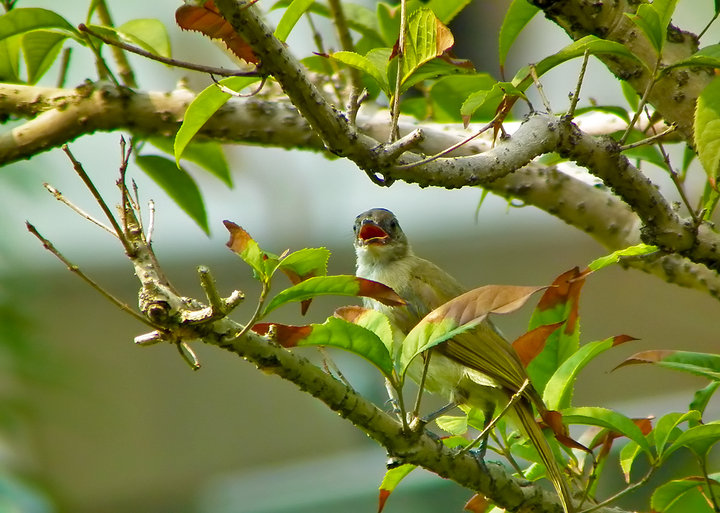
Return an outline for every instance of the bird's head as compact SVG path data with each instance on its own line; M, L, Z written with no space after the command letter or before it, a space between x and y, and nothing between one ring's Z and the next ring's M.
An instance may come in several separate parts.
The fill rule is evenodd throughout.
M401 228L394 214L386 209L376 208L367 211L357 216L353 227L355 239L354 243L358 259L369 259L375 261L389 261L399 259L411 253L407 238Z

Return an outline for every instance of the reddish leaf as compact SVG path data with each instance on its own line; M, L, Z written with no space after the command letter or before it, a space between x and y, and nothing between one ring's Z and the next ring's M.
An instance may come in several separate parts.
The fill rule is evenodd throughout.
M669 356L677 352L674 350L650 350L648 351L640 352L628 358L617 366L616 366L614 370L629 365L635 364L656 363L662 361Z
M383 510L385 506L386 502L389 497L391 493L391 490L382 489L381 488L379 492L378 503L378 513L382 513Z
M590 272L586 270L581 272L577 266L557 277L551 286L545 292L539 302L537 308L540 311L549 310L559 305L571 302L571 309L566 322L565 332L571 334L575 329L579 316L578 311L579 297L585 278Z
M183 29L197 31L211 38L222 40L230 51L239 58L249 63L258 64L259 60L252 49L244 39L236 33L232 26L222 16L212 0L207 0L202 6L190 5L184 5L178 8L175 15L177 24Z
M524 368L544 349L547 338L564 323L558 322L553 324L542 325L518 337L512 344L522 363Z
M464 506L464 511L468 511L472 513L484 513L493 504L484 496L479 494L475 494L470 498Z
M354 306L346 306L340 307L336 309L333 315L337 317L352 323L357 323L356 321L366 313L369 310L360 306L352 305Z
M403 306L407 302L389 287L381 283L366 279L357 277L358 287L359 287L357 295L374 299L388 306Z
M618 335L614 337L613 338L613 347L615 347L630 341L639 340L638 338L630 336L631 335L621 334L623 335Z
M272 323L256 323L251 329L255 332L261 335L266 335L270 334L273 340L282 346L287 348L297 346L300 341L308 337L312 331L312 326L297 326Z
M230 239L226 244L234 253L240 254L247 250L250 244L254 241L247 231L238 225L228 220L224 220L223 223L230 233Z
M553 410L548 410L542 413L542 418L543 424L552 430L557 441L571 449L578 449L590 454L592 451L569 436L567 426L562 421L562 415L560 412Z

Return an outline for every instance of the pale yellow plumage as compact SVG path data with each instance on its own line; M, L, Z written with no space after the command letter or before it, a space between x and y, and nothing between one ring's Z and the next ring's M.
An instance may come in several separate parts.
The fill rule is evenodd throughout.
M394 215L385 209L373 209L358 216L354 225L357 260L357 276L383 283L396 291L408 303L404 307L391 307L370 299L364 299L365 306L380 311L389 317L396 327L406 334L429 312L464 292L464 288L451 276L431 262L415 256ZM445 396L449 401L474 407L491 413L507 404L511 396L523 387L527 374L516 353L488 320L476 328L438 346L433 351L426 379L426 390ZM574 511L567 485L541 429L535 421L531 403L542 414L547 410L536 390L529 385L510 411L512 419L523 428L542 458L549 477L556 489L566 512ZM418 380L417 365L409 371L411 378Z

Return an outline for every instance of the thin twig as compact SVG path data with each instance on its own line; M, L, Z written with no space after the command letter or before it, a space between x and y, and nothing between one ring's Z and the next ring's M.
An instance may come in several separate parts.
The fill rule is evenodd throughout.
M567 112L565 116L568 120L573 118L576 107L580 97L580 92L586 71L589 58L589 51L590 50L586 49L583 56L583 60L577 82L576 88L573 94L572 94L570 107Z
M118 236L111 228L99 221L64 197L62 193L54 187L46 182L42 184L56 199L84 218L116 237Z
M653 475L657 469L657 466L652 466L643 478L639 481L629 486L605 500L577 513L590 513L606 506L633 491L645 485Z
M424 391L425 384L428 372L430 361L432 355L432 351L428 351L425 353L423 353L424 364L422 373L417 394L416 399L415 405L413 411L413 418L418 418L420 409L421 401Z
M258 87L253 91L246 94L242 94L221 84L211 73L210 78L214 83L221 91L234 97L243 98L251 97L257 95L262 89L266 83L267 77L263 76Z
M718 17L720 13L716 12L712 18L699 34L697 35L698 40L701 38L714 22Z
M630 133L634 127L646 104L650 93L655 83L655 76L660 64L660 56L658 56L651 78L648 82L648 84L639 103L638 107L631 121L626 130L618 142L622 147Z
M549 100L545 94L543 87L540 81L536 71L535 66L531 64L530 67L530 74L533 80L535 86L540 96L546 110L548 114L552 114L552 109ZM528 103L532 111L532 105Z
M118 224L104 200L95 186L85 171L81 163L77 161L66 144L61 147L68 156L72 163L75 170L98 203L117 234L128 256L134 255L135 251L127 239L122 229Z
M344 375L339 368L332 358L327 350L324 346L318 346L318 349L321 354L323 358L323 362L326 370L329 374L334 375L350 388L353 388L349 381Z
M434 155L416 162L393 166L393 169L402 170L410 169L431 162L448 154L471 141L494 126L495 123L501 114L497 114L491 121L479 129L478 131L462 140L457 143Z
M95 56L98 75L100 79L104 79L108 78L114 83L116 87L121 87L120 83L112 72L102 56L100 50L96 47L91 38L87 37L83 39L85 39L88 45Z
M344 51L354 51L354 46L342 5L340 0L328 0L331 14L341 47ZM362 79L359 70L351 67L349 70L351 87L350 101L348 107L349 111L357 110L360 93L363 89Z
M152 238L154 230L155 216L155 203L152 199L148 201L148 213L149 217L147 230L146 233L146 241L148 246L151 246L152 242Z
M400 31L398 40L397 59L397 69L395 89L392 100L392 117L389 137L388 142L393 142L399 136L398 131L399 107L401 83L402 83L402 69L404 61L405 41L406 32L407 12L406 0L401 0L400 27Z
M648 138L621 146L619 150L622 152L623 151L637 147L649 144L677 130L677 124L673 123L665 130L659 133L656 133ZM651 128L655 131L654 127Z
M331 59L322 59L321 62L326 74L328 75L328 81L333 89L339 105L343 102L342 94L332 77L335 73L333 67L334 61ZM322 36L319 30L317 29L310 12L306 12L305 15L313 35L313 39L317 50L320 55L327 55L323 42ZM355 68L350 68L352 72Z
M137 87L137 85L133 71L128 61L126 56L118 46L111 45L111 51L118 68L120 76L124 85L131 88ZM114 27L114 24L105 0L98 0L96 3L96 11L102 24L109 27Z
M79 24L77 30L87 33L109 45L116 46L125 50L142 56L171 66L217 75L229 77L232 76L260 76L259 71L235 71L222 68L201 65L164 57L150 53L138 47L119 41L107 38L99 34L83 24Z
M72 263L61 254L49 240L42 236L32 224L26 221L26 227L32 234L42 242L43 246L65 264L69 270L77 275L112 303L141 322L153 328L158 328L146 318L136 312L128 305L120 300L104 289L80 270L78 266Z

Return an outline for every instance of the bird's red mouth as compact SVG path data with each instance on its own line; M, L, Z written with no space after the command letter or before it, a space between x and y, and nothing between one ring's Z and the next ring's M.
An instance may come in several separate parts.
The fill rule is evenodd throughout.
M363 224L360 229L357 237L359 241L366 245L369 244L385 244L389 239L389 234L377 225L375 224Z

